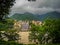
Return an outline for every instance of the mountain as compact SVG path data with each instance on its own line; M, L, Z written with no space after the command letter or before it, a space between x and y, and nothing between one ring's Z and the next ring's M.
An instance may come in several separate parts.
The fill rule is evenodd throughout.
M50 12L45 14L40 15L36 14L37 15L33 14L27 12L23 14L16 13L10 17L10 18L18 20L37 20L41 21L46 19L47 18L51 18L60 19L60 13L55 11L54 12Z
M11 17L12 19L23 20L39 20L38 16L27 12L23 14L16 13L12 16Z
M45 14L39 15L38 16L41 20L45 20L46 18L53 19L60 19L60 13L55 11L51 12Z

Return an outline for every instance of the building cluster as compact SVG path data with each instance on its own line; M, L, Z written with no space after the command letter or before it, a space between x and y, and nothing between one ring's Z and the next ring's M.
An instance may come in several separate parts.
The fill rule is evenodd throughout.
M34 21L33 19L32 23L36 25L42 25L42 22L40 21Z
M25 31L29 29L29 21L16 21L15 19L14 28L14 29L22 31Z
M23 20L17 21L15 19L14 25L14 29L22 31L26 31L30 29L32 27L29 25L30 21L21 21ZM30 22L36 25L41 25L43 23L40 21L33 21L35 20L32 21Z

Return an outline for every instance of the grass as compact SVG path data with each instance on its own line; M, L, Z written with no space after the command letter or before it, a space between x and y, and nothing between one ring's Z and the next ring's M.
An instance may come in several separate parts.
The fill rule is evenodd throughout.
M20 44L13 41L1 41L0 39L0 45L22 45L24 44Z
M1 41L0 39L0 45L39 45L37 44L21 44L11 41L6 41L8 42L4 41ZM38 44L41 45L60 45L60 43L58 44L59 43L55 44Z
M60 43L58 44L25 44L28 45L60 45Z

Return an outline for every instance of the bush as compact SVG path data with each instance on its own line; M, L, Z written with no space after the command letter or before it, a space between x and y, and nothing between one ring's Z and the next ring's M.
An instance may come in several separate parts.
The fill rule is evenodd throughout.
M8 42L0 40L0 45L22 45L24 44L15 43L17 42L7 41Z

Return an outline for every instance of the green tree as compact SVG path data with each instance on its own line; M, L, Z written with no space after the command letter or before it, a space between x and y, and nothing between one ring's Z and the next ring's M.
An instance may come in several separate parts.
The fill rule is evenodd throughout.
M31 30L31 32L29 36L30 41L35 41L33 42L38 43L38 39L39 31L39 26L38 26L34 24L30 23L31 27L30 32Z
M10 10L10 9L14 4L15 0L0 0L0 41L3 40L5 39L3 38L8 38L8 41L14 41L18 39L19 37L19 35L15 32L17 31L13 29L14 22L15 21L11 19L7 19L3 18L5 17L9 14Z
M7 15L8 13L9 15L10 8L14 5L14 1L16 0L0 0L0 22L3 18L3 17Z
M45 29L44 28L45 32L48 32L49 33L48 37L52 38L52 41L55 43L60 43L60 27L59 29L60 25L60 20L58 19L54 19L50 20L52 19L48 19L44 21L44 25ZM49 40L48 38L47 42Z
M52 19L49 19L45 20L41 26L37 26L33 24L31 24L31 28L30 39L35 41L35 43L37 39L38 41L38 42L43 44L44 42L44 44L51 43L60 43L60 27L59 29L60 25L60 20L58 19L54 19L50 20Z
M0 21L0 40L4 40L6 37L8 40L9 41L14 41L19 39L19 36L16 32L18 31L13 29L14 21L15 20L10 19L6 19L7 22L5 23L1 23Z

